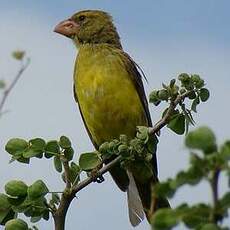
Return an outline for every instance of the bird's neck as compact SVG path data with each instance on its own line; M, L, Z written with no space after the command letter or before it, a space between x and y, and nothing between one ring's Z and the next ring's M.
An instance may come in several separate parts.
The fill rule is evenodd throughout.
M108 25L110 26L104 27L100 30L95 33L90 35L91 36L82 36L76 37L77 41L75 40L76 45L79 47L86 44L92 45L108 45L115 48L122 49L122 44L121 46L120 38L117 32L115 27L112 25Z

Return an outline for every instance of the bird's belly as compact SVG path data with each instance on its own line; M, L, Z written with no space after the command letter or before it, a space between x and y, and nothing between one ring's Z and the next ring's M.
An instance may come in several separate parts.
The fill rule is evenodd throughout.
M119 138L119 134L125 134L131 138L135 136L136 130L136 126L147 125L147 121L144 110L137 92L131 80L121 74L109 78L99 72L92 71L84 74L84 77L78 78L77 84L75 89L77 94L79 104L84 121L95 143L99 145L106 141L109 141L115 138Z

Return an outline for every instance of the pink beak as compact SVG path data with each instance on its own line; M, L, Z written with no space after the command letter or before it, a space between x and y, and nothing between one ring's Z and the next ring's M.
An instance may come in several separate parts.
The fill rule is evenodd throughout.
M78 31L80 27L80 25L73 21L74 20L68 19L66 20L65 20L61 22L54 28L54 32L55 32L70 38L75 35Z

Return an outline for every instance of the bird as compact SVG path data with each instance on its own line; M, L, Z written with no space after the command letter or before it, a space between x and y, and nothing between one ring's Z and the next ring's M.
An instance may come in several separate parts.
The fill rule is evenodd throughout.
M151 127L152 123L142 79L144 74L132 58L123 50L119 35L115 26L112 18L109 13L99 10L82 10L57 24L53 31L71 39L78 50L74 68L73 81L74 96L77 103L86 129L94 147L98 150L101 144L119 138L120 134L124 134L130 139L134 138L137 130L137 126L144 126ZM158 181L157 170L156 145L152 150L151 169L153 173L145 180L140 179L138 173L133 170L126 170L119 164L110 169L110 174L117 185L122 191L127 192L129 214L129 218L132 226L137 226L146 216L149 222L157 209L170 206L166 198L156 198L152 191L154 186ZM154 134L151 138L157 143L157 138Z

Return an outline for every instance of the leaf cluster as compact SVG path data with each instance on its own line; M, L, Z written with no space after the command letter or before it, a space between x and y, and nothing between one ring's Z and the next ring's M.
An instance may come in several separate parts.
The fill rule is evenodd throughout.
M186 73L183 73L178 76L179 84L176 83L176 79L172 79L168 85L162 84L163 88L159 90L155 90L151 93L149 98L150 102L157 106L163 101L169 103L169 105L173 106L173 104L177 98L184 98L179 102L180 108L175 110L171 112L170 117L167 122L167 127L177 134L181 135L188 132L189 125L194 125L195 123L192 113L197 111L197 106L202 102L206 102L209 98L210 94L208 89L204 88L205 84L204 80L200 76L196 74L190 75ZM192 102L189 108L184 102L185 97ZM163 118L169 109L168 107L163 113L162 116Z
M176 192L181 186L186 185L195 186L203 180L209 181L213 196L213 205L199 204L190 207L186 204L183 204L174 209L162 209L157 212L152 221L154 229L171 229L182 221L188 228L204 230L229 229L220 226L221 220L228 216L228 211L230 207L230 192L226 193L223 197L219 198L216 192L218 189L218 177L220 173L226 173L230 179L229 173L230 167L230 141L227 141L218 148L215 135L208 127L201 127L193 131L192 131L186 136L185 143L187 147L198 152L192 152L190 156L190 164L188 169L180 172L173 178L171 178L164 182L157 184L154 190L155 194L160 197L173 197Z
M5 184L5 194L3 193L0 194L0 224L5 225L5 229L15 229L26 230L30 229L25 221L21 220L22 219L17 219L19 213L23 213L27 217L29 217L31 222L33 223L43 218L43 219L48 220L49 218L49 208L47 202L46 196L49 191L46 185L43 181L39 180L35 181L34 183L29 186L22 181L18 180L12 180ZM34 226L33 229L37 229Z

